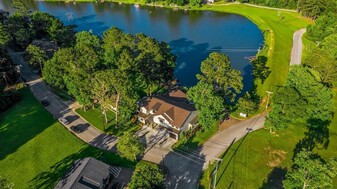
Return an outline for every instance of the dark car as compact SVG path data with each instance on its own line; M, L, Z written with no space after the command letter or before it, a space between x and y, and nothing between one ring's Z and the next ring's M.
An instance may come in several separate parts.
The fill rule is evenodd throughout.
M82 132L81 131L77 126L71 126L70 128L73 132L78 133Z
M46 100L42 100L41 102L44 106L48 106L49 104L50 103Z

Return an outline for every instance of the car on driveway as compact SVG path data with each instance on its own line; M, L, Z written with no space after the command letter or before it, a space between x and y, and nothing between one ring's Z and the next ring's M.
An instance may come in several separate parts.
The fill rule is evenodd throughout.
M69 121L63 117L62 117L58 119L60 123L62 123L64 125L68 125L69 123Z
M42 100L41 102L43 106L48 106L49 104L50 103L46 100Z
M70 128L73 132L77 133L81 133L81 130L76 126L71 126Z

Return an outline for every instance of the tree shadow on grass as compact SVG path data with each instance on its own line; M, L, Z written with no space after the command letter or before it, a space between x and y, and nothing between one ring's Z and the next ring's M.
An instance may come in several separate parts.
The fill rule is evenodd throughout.
M282 189L283 187L282 182L285 178L287 172L287 168L278 167L274 167L272 171L268 174L268 176L264 181L260 189Z
M260 79L262 84L264 83L264 82L269 76L271 72L269 67L266 64L268 60L269 59L265 56L259 56L254 60L252 61L253 67L253 74L255 78Z
M75 160L80 159L87 157L93 157L110 165L113 165L125 167L134 167L135 163L127 160L116 155L110 152L105 151L95 148L91 146L87 146L83 148L78 152L73 154L66 157L62 160L56 163L47 170L35 176L29 183L29 188L52 188L56 185L57 181L61 179L67 172L67 171L71 166Z
M304 149L306 149L310 151L316 148L319 149L327 149L329 145L330 142L329 137L329 128L328 128L331 122L326 120L325 121L318 119L309 119L307 122L307 128L308 130L303 134L305 135L296 145L294 150L293 159L297 154L298 153Z
M54 121L48 112L44 110L42 106L37 102L29 91L25 89L21 91L24 97L23 101L20 102L5 112L1 113L0 116L1 121L0 128L0 160L4 159L10 154L14 152L23 145L29 141L49 127L54 124Z

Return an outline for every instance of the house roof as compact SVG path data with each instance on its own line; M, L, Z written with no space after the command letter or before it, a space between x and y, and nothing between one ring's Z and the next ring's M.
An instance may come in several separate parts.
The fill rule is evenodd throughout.
M178 90L174 92L173 92L168 95L161 95L147 99L147 103L144 107L149 111L153 110L154 112L153 116L161 115L162 116L172 125L178 128L181 128L184 124L191 113L191 112L196 111L195 110L194 106L188 103L187 102L186 94L179 90Z
M83 158L85 159L77 160L68 172L56 186L55 189L96 189L103 188L105 179L108 179L109 175L109 170L110 166L109 165L97 160L93 158Z

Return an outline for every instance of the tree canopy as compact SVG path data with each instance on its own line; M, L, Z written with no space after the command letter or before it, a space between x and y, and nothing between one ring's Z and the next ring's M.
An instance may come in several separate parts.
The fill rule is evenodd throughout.
M265 124L270 130L277 131L287 128L289 124L298 121L306 121L309 119L314 119L324 121L330 121L332 118L333 106L332 91L327 87L322 84L318 73L312 69L301 66L293 66L290 71L285 85L280 87L274 95L272 99L272 110L268 116Z
M231 66L228 56L220 53L212 52L208 58L201 63L201 70L202 74L198 74L197 77L200 81L203 81L214 86L214 90L224 95L229 100L233 101L235 96L240 93L243 87L243 83L242 82L243 78L241 75L240 71L233 69Z
M163 188L164 180L164 176L162 172L158 167L156 164L155 164L142 161L137 164L137 165L135 170L132 176L131 181L129 184L130 189L138 189L142 188L151 189L158 188L156 189Z
M120 155L132 161L136 161L137 157L137 155L145 153L144 152L144 147L139 137L129 132L125 132L123 136L119 138L119 140L117 144L117 150Z
M325 188L333 188L333 180L337 173L336 160L332 158L329 163L327 163L321 159L318 155L310 151L304 150L298 153L294 159L294 164L291 170L286 174L286 178L283 182L283 186L285 189L304 188L308 189Z
M225 102L223 98L219 94L215 92L212 85L207 83L203 81L199 81L196 86L191 87L187 92L187 96L189 100L194 102L195 106L198 111L198 121L200 125L204 126L204 128L209 128L217 121L221 120L224 116L226 107L225 106Z

